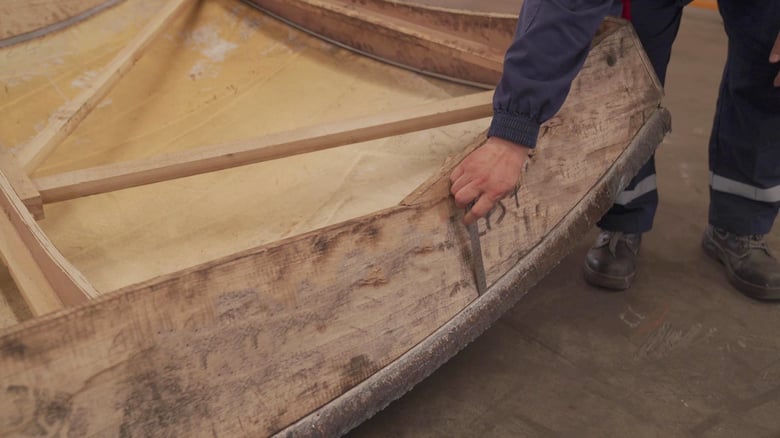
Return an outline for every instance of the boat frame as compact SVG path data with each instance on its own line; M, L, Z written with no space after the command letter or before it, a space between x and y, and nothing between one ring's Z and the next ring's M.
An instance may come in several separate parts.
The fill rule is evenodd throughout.
M565 173L566 154L578 150L565 142L580 135L605 144L588 152L606 167L585 191L559 195L577 202L554 223L533 223L520 204L509 208L506 220L482 231L489 288L479 296L471 269L474 259L459 212L448 195L449 173L460 160L484 141L481 137L395 207L120 289L100 297L86 279L61 255L34 220L43 216L43 204L245 165L272 159L491 116L491 91L368 117L135 161L40 178L28 177L128 70L158 33L193 2L178 0L167 3L159 14L107 67L93 86L57 115L42 132L15 154L0 153L0 205L5 213L0 219L1 254L36 318L0 332L0 388L20 407L20 420L42 423L47 409L57 411L52 425L78 431L97 421L98 429L127 433L160 430L205 435L198 418L206 414L219 418L257 418L249 431L232 423L224 429L238 434L273 433L282 436L333 436L343 434L405 393L488 328L564 257L578 237L588 232L671 129L669 112L659 106L663 92L631 26L623 20L607 19L560 115L544 125L538 154L532 158L529 174L537 177L527 186L540 189L552 171ZM354 350L321 370L301 365L308 356L301 349L279 354L302 368L291 375L253 359L272 358L257 348L267 320L272 339L329 333L327 324L346 306L388 310L394 306L360 301L366 293L370 300L383 300L394 277L423 275L418 283L402 282L397 298L402 310L421 303L442 307L418 323L413 335L377 334L402 338L380 362L372 362L369 353L357 354L366 344L355 343ZM243 395L252 381L292 378L302 392L289 400L307 400L300 413L258 411L258 406L238 406L241 412L221 412L226 394ZM290 298L287 271L296 264L327 273L303 295ZM620 95L622 101L582 115L594 97ZM472 70L468 67L437 71L429 64L409 68L446 76ZM287 2L295 15L319 0ZM500 75L500 62L494 56L480 66ZM442 43L449 54L460 49L464 59L473 59L473 52ZM379 315L365 327L380 327L394 315ZM210 382L223 382L225 394L209 394ZM218 368L243 374L241 382L219 374ZM300 311L309 302L329 317ZM0 424L0 434L20 431L10 426ZM487 75L459 76L466 83ZM523 188L520 195L530 198L541 196ZM186 357L199 364L175 365ZM385 252L389 254L381 260L364 259ZM278 7L277 1L256 0L266 5ZM235 276L243 278L216 291ZM384 6L410 8L393 1ZM577 124L590 120L589 131ZM225 360L244 364L233 369ZM330 3L342 6L351 2L341 0ZM283 10L273 12L289 21ZM254 288L236 286L251 281ZM330 390L316 385L336 384ZM261 289L274 297L260 297Z

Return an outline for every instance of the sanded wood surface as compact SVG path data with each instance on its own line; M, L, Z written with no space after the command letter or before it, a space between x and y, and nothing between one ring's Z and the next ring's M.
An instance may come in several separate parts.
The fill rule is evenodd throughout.
M0 4L0 47L7 45L20 43L28 39L39 37L74 24L118 3L123 0L3 0Z
M39 227L25 206L17 196L9 180L0 171L0 207L4 211L0 223L0 233L3 241L0 247L1 257L15 280L24 298L34 315L42 315L62 308L62 304L73 305L80 304L97 295L96 291L86 280L58 251Z
M43 203L40 193L36 185L29 177L11 152L0 146L0 169L5 175L13 189L15 194L19 197L36 220L44 219Z
M5 264L19 289L24 300L32 315L39 316L64 308L62 302L32 253L11 220L10 215L5 213L0 216L0 260ZM5 177L0 173L0 187L13 190ZM7 196L7 192L3 192L0 196ZM13 210L12 214L20 212Z
M503 66L503 56L512 39L518 16L496 14L480 15L454 11L445 12L408 4L378 0L297 0L293 1L271 0L250 0L258 7L309 31L369 55L417 70L493 87L498 83Z
M476 298L466 232L444 186L434 180L435 189L412 205L405 205L248 250L126 288L82 308L71 310L49 319L21 325L0 335L0 386L12 390L2 409L17 413L0 425L2 432L19 433L34 425L43 426L42 413L57 408L44 430L79 435L99 434L199 436L268 435L302 417L398 358ZM508 207L507 217L482 239L491 283L503 268L536 244L590 191L630 142L645 118L658 104L662 95L638 52L635 34L626 26L606 36L593 50L558 117L546 125L522 193L522 208Z
M399 109L361 118L318 125L222 145L202 147L181 152L65 173L37 179L35 185L39 191L29 193L31 204L42 201L47 203L56 202L189 176L263 162L326 149L481 119L492 115L492 91L443 100L409 108Z
M156 14L133 40L114 57L90 82L86 89L74 99L59 109L49 120L47 124L31 141L20 148L16 154L18 160L28 173L33 172L53 151L81 122L100 102L117 82L130 70L153 40L190 5L194 4L196 0L169 0L158 10Z
M186 14L160 36L128 74L37 172L41 176L182 151L206 144L217 144L407 108L473 93L473 89L436 80L385 65L333 47L291 29L249 7L231 0L204 2L196 14ZM434 172L447 156L463 148L487 127L488 118L249 166L49 205L41 226L57 246L100 291L107 291L393 206ZM155 10L156 0L135 0L126 2L51 39L30 42L11 51L1 52L0 77L18 74L0 88L0 106L8 117L0 118L0 142L9 145L23 144L60 104L78 94L80 87L135 35Z

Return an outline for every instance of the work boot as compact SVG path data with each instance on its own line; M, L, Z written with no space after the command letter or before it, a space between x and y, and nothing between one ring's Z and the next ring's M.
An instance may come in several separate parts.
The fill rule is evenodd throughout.
M628 234L620 232L602 231L599 235L594 245L587 253L584 269L586 281L592 285L615 290L624 290L629 288L636 274L636 259L639 252L641 241L641 234Z
M752 298L763 300L780 300L780 264L768 248L764 235L739 236L708 225L701 243L706 254L719 261L724 265L730 282L742 293Z

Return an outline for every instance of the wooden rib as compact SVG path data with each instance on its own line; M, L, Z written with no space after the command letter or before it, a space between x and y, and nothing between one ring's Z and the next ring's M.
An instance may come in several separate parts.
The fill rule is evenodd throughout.
M48 239L23 204L15 194L11 184L6 175L0 172L0 206L3 212L0 228L3 238L3 256L25 299L34 313L39 314L58 309L62 304L73 305L81 303L92 297L97 296L97 292L61 254Z
M20 293L34 316L40 316L63 308L62 302L43 272L29 249L19 235L8 216L4 214L0 216L0 258L7 267L18 288Z
M517 17L502 16L482 17L453 13L448 14L459 19L446 20L442 11L377 0L248 0L262 10L301 29L364 54L418 71L491 87L498 83L503 66L503 54L511 41ZM478 26L495 28L492 33L479 32ZM474 39L479 34L490 35L489 39ZM495 30L501 31L501 35L496 35Z
M73 435L268 436L324 405L395 360L463 310L478 303L468 256L468 237L444 185L434 184L438 189L419 204L400 206L302 235L249 250L122 289L87 306L9 330L0 336L0 386L17 388L7 399L17 415L0 433L12 435L36 423L37 408L57 400L67 400L66 412L47 425L50 430L69 430ZM585 197L606 208L617 193L619 181L627 181L637 165L604 183L603 175L613 165L660 102L661 94L634 48L638 43L625 25L594 47L557 118L546 125L521 194L521 208L510 206L505 219L483 238L484 263L492 283L542 242ZM560 259L560 251L544 252L525 265L547 269ZM581 228L560 230L558 245L565 245ZM634 164L648 159L651 150L644 148L643 156L630 157ZM600 213L587 206L592 216L574 222L594 222ZM447 344L462 342L445 334L440 341Z
M492 112L492 92L482 92L474 94L342 122L324 124L306 128L278 133L252 140L231 143L214 147L205 147L138 160L81 170L40 178L35 180L44 203L50 203L225 169L350 144L468 121L490 116Z
M161 10L127 46L120 51L95 79L90 86L75 98L56 111L49 120L48 124L28 143L22 146L16 155L19 161L28 173L33 172L48 156L80 123L121 78L128 72L149 45L193 0L171 0L163 6Z
M36 220L40 220L44 218L43 204L40 193L35 185L32 181L22 169L13 154L4 148L0 147L0 170L5 174L11 185L16 195L22 200L24 204Z

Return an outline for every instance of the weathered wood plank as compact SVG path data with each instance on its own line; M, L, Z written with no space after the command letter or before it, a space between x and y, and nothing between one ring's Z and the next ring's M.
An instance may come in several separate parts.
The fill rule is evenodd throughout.
M330 123L268 135L263 137L216 146L207 146L169 154L44 177L34 180L44 203L56 202L210 172L317 151L339 146L428 129L488 117L492 114L492 92L484 92L382 113L336 123Z
M576 186L576 180L567 178L568 174L586 172L590 166L600 167L613 162L615 151L624 149L627 139L633 138L661 100L663 92L649 63L645 62L643 50L631 27L625 26L610 34L599 43L601 60L584 65L581 75L587 77L610 77L608 84L600 85L584 81L575 81L571 90L578 98L576 103L566 102L584 114L562 111L546 124L541 141L557 144L571 144L581 148L587 144L600 146L589 150L585 157L574 154L560 158L556 168L541 173L532 169L550 150L540 148L531 160L519 194L519 199L526 199L534 193L543 193L546 201L537 205L521 204L521 208L513 208L514 200L504 200L508 214L501 224L492 223L492 230L483 237L484 261L489 283L494 282L519 261L535 244L536 239L547 234L571 207L566 203L570 195L583 189ZM538 229L528 222L529 217L544 217ZM479 225L484 232L486 223ZM614 125L606 120L617 121Z
M0 432L19 435L33 427L75 434L206 436L265 435L276 432L329 401L401 356L477 298L469 262L469 244L460 216L447 196L446 184L435 183L436 191L414 203L244 252L120 290L93 303L11 329L0 335L0 389L11 395L1 400L0 411L14 413L1 419ZM509 211L503 223L484 237L486 259L494 280L500 268L520 252L514 248L532 248L589 192L629 143L646 111L656 108L661 97L640 57L632 50L619 49L634 37L629 28L621 27L594 48L557 120L547 125L522 197L524 215ZM56 408L57 415L44 424L42 406ZM499 234L509 242L495 242Z
M44 128L28 143L22 146L16 155L23 167L30 173L40 165L61 141L71 133L111 89L132 67L152 41L195 0L172 0L160 8L159 12L129 44L117 54L86 89L74 99L59 109Z
M406 393L480 335L523 298L528 291L545 277L574 247L570 243L589 230L610 206L615 198L656 149L670 129L670 115L664 108L657 108L628 147L581 201L575 205L549 234L479 298L420 343L380 371L331 402L278 433L277 437L322 436L340 436L354 428Z

